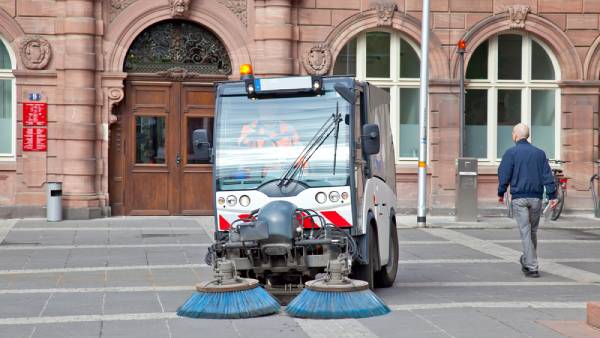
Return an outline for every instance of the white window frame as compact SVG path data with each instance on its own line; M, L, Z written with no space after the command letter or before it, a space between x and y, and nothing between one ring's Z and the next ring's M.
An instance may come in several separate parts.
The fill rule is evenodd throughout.
M11 153L0 153L0 161L14 161L16 158L16 138L17 133L16 122L17 117L16 106L16 83L15 78L13 73L13 69L15 69L16 59L11 47L7 40L0 36L0 43L2 43L8 52L9 57L11 65L11 69L0 69L0 80L10 80L12 89L11 92L12 128Z
M399 115L400 99L400 88L419 88L420 78L400 78L399 63L401 40L406 41L413 49L421 62L421 53L420 49L413 41L406 37L398 31L389 29L374 29L364 31L360 33L355 37L357 41L356 46L356 79L360 81L366 81L380 88L389 88L390 94L390 113L390 120L394 144L397 163L413 162L418 161L418 157L399 157L400 146ZM384 32L390 34L390 78L370 77L366 77L366 69L367 65L366 61L366 35L371 32Z
M546 44L529 33L518 31L507 31L496 35L488 39L488 79L477 79L467 80L466 89L478 89L487 90L487 158L480 158L479 161L484 164L498 165L503 154L497 154L497 113L497 96L498 90L507 89L521 90L521 121L531 127L531 90L555 90L555 139L554 150L555 156L551 159L560 160L561 130L561 108L560 103L561 93L558 83L561 78L560 67L554 54ZM522 61L521 80L498 80L498 36L507 34L522 35ZM532 40L538 43L548 55L553 65L555 76L555 80L531 80L531 62Z

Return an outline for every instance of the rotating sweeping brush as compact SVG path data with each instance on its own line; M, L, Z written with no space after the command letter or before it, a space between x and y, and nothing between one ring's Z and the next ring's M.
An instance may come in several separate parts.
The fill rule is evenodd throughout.
M353 318L362 318L383 315L389 313L390 309L385 305L381 299L370 290L368 282L346 278L349 272L347 260L343 258L330 262L327 270L328 274L326 278L306 282L304 290L288 304L285 311L291 316L303 318L328 319Z
M194 318L223 319L229 319L248 318L262 316L277 313L280 308L279 303L267 292L261 287L256 279L241 278L237 276L232 262L228 261L218 261L216 270L215 280L200 283L196 285L197 292L190 297L177 311L178 316Z

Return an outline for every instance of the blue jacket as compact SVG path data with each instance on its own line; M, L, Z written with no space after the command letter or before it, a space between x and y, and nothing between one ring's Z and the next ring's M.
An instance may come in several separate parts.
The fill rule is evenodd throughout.
M513 199L520 198L543 198L544 186L549 199L555 198L556 192L556 187L553 175L549 165L548 160L544 151L532 145L527 140L523 139L518 141L516 145L508 149L503 156L498 171L499 184L498 189L498 196L504 196L508 186L510 185L510 192Z

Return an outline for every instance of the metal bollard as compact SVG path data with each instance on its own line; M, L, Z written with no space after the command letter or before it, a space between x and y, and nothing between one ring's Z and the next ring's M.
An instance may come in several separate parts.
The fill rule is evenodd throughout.
M478 213L477 192L478 160L475 158L457 158L457 181L456 204L455 203L456 210L455 221L477 222Z
M47 182L48 189L47 198L47 220L53 222L62 221L62 182Z

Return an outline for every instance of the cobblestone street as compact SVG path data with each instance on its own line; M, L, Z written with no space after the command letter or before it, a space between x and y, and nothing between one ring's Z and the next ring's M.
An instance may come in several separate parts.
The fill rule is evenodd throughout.
M563 337L555 328L576 326L585 320L586 301L600 300L600 221L585 217L566 216L557 222L541 225L540 234L541 279L528 279L522 275L518 261L521 244L512 220L492 217L476 224L455 224L443 218L432 218L430 222L436 227L416 229L410 226L414 216L399 217L400 265L395 287L376 291L393 310L389 315L369 319L325 321L295 319L283 314L248 320L195 320L178 318L174 312L192 292L195 282L212 277L203 259L210 241L211 219L184 217L144 218L118 218L50 223L40 220L1 221L0 226L0 308L0 336L6 337L308 337Z

